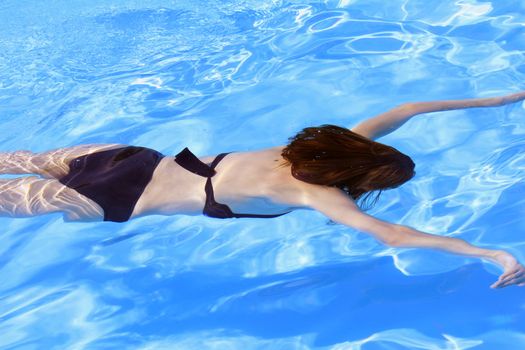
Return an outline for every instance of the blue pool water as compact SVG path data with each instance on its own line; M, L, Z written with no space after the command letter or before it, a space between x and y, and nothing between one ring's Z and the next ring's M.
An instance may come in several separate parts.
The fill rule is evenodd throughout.
M0 3L0 150L40 151L83 143L124 143L151 147L170 155L187 146L200 156L227 151L256 149L280 145L302 127L331 123L349 127L361 120L408 101L494 96L525 89L525 6L522 1L426 0L328 0L324 1L246 0L211 1L5 0ZM494 290L488 287L498 278L498 269L481 261L425 250L387 248L362 233L333 223L317 212L300 211L275 219L221 220L195 216L145 217L126 223L64 223L60 215L26 219L0 218L0 349L298 349L364 350L418 349L521 349L525 347L525 289L516 287ZM383 219L408 225L431 233L459 237L483 247L507 249L525 262L525 116L523 103L499 108L448 112L418 117L382 140L413 156L418 175L403 187L385 193L371 213Z

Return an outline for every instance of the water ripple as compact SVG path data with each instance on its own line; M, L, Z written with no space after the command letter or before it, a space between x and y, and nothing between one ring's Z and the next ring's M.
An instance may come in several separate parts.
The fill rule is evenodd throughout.
M354 0L297 1L215 0L203 2L150 0L109 5L107 0L42 2L5 0L0 5L0 142L3 150L29 149L39 151L81 143L115 142L145 145L172 155L187 145L198 155L275 146L305 126L329 123L349 126L404 102L497 95L524 89L525 61L523 46L524 8L520 1ZM402 348L441 349L510 349L525 343L522 292L512 288L491 293L487 288L499 271L475 260L430 251L386 248L368 236L329 221L319 213L300 211L274 220L223 220L185 216L141 218L125 224L65 224L59 216L15 220L0 218L2 245L0 249L0 347L65 349L126 348L161 349L373 349ZM417 178L397 190L387 191L371 214L436 234L458 237L481 246L506 249L525 260L523 209L525 203L524 104L499 108L437 113L415 118L382 140L411 155L416 161ZM455 309L470 315L468 323Z

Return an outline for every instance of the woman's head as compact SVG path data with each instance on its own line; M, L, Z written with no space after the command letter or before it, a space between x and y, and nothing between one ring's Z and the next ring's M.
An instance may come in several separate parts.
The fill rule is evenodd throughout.
M282 156L291 166L293 177L308 183L337 187L349 194L354 200L367 201L371 193L377 193L372 203L376 201L382 190L394 188L411 179L415 174L414 169L415 165L411 158L392 147L374 141L355 133L348 129L333 125L321 125L323 126L306 128L290 139L290 143L282 150Z

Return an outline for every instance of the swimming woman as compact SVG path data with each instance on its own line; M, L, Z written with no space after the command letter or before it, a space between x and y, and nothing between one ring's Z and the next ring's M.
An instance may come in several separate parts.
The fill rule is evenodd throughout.
M427 102L407 103L360 123L351 130L333 125L306 128L290 139L289 144L255 151L227 153L198 158L187 147L175 156L167 156L147 148L115 144L85 145L38 153L23 151L0 153L0 174L38 174L29 176L0 180L0 216L25 217L59 212L69 221L106 221L123 222L133 218L150 214L170 215L179 214L195 215L200 214L218 218L247 217L269 218L283 215L297 209L317 210L334 221L367 233L388 246L430 248L467 256L480 258L498 264L504 271L491 288L498 288L514 285L525 286L525 268L509 252L476 247L461 239L425 233L412 228L379 220L363 212L358 204L377 200L377 195L382 191L400 186L414 176L414 163L408 156L389 146L372 141L395 130L414 116L432 112L467 108L499 106L525 100L525 91L501 97Z

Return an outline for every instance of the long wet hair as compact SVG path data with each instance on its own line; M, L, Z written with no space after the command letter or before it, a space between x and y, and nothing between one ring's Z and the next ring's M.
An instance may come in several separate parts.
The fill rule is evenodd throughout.
M333 125L326 124L318 127L307 127L289 139L289 143L283 150L281 155L285 160L284 165L291 165L292 175L299 180L309 183L337 187L345 192L364 209L370 209L377 201L382 191L388 189L397 187L409 180L415 175L415 165L411 158L392 147L371 140L348 129Z

